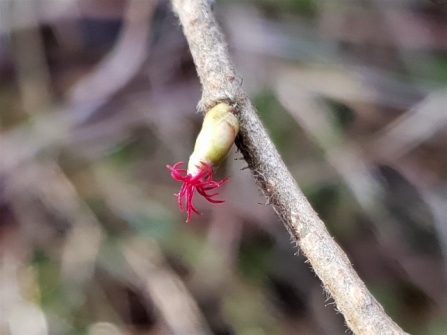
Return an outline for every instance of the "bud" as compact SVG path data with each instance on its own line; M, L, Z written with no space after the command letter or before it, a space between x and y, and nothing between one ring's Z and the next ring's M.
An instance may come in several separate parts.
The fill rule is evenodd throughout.
M189 221L193 212L201 214L194 206L192 201L195 190L208 201L212 203L221 203L225 201L221 200L212 199L217 193L210 194L209 192L221 186L229 178L226 178L218 182L212 180L213 176L213 169L218 167L227 155L233 144L239 130L239 123L236 117L233 113L233 108L225 103L220 103L207 112L204 118L201 130L196 140L194 151L190 157L187 170L181 168L184 162L180 162L172 166L166 165L171 172L172 178L182 183L179 193L174 195L178 197L178 204L181 211L185 210L187 214L187 222Z
M197 137L193 154L189 157L188 169L188 173L195 174L199 172L201 162L216 168L220 165L227 155L233 144L239 129L239 121L233 113L233 108L224 103L220 103L207 112L204 118L201 131Z

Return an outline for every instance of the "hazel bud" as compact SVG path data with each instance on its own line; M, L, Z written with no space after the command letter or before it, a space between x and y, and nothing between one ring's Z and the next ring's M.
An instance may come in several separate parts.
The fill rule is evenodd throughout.
M213 167L219 166L227 155L234 142L239 130L239 121L233 113L233 108L225 103L220 103L207 112L204 118L201 130L196 140L194 150L189 159L188 168L188 173L194 175L198 173L202 164L207 164Z

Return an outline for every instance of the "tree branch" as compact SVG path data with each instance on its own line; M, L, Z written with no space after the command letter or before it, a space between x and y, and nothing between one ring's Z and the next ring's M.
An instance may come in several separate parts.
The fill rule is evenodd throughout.
M346 255L335 242L299 188L282 160L258 117L257 112L242 89L240 79L229 56L227 45L213 15L209 0L171 0L181 23L191 51L203 89L202 99L199 104L199 109L205 111L221 101L227 101L235 105L240 124L240 134L237 140L237 144L258 184L289 232L297 246L308 259L314 270L323 283L324 288L334 299L338 309L344 316L347 324L355 334L406 334L386 314L381 306L367 289L352 267Z

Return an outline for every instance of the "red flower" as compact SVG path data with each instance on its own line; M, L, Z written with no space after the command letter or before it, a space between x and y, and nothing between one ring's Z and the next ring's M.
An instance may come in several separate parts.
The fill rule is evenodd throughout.
M192 213L193 212L200 215L202 214L193 206L193 196L195 190L207 200L211 203L223 203L225 200L216 200L212 198L219 194L217 193L209 194L210 191L219 187L228 180L228 177L218 182L212 180L213 176L213 171L210 165L202 162L199 168L199 172L195 175L188 173L186 169L180 169L184 162L180 162L172 166L167 165L166 167L171 171L172 178L183 183L178 194L174 194L178 199L178 203L180 211L186 211L187 215L186 222L190 221Z

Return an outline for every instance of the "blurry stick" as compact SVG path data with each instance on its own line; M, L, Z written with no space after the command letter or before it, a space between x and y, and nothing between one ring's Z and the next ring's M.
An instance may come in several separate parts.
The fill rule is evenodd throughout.
M30 335L45 335L49 334L48 323L44 313L39 306L39 302L38 279L35 267L31 265L32 252L31 247L24 235L23 230L15 221L20 212L16 210L14 202L2 197L1 200L2 204L11 203L15 213L10 217L7 215L0 218L2 222L2 226L0 230L0 334L19 335L25 334ZM4 195L2 191L0 196Z
M199 107L204 111L223 99L235 104L241 127L240 134L237 144L256 180L289 232L296 244L308 259L315 272L322 281L325 289L335 300L338 310L343 314L348 325L355 334L406 334L385 313L382 307L370 293L352 267L348 258L331 237L322 222L298 187L278 153L258 117L255 109L241 88L224 39L211 10L211 2L206 0L172 0L174 10L178 15L190 47L203 88L203 94Z
M438 132L446 128L447 124L447 88L442 88L431 93L408 111L377 134L375 138L369 144L376 157L385 161L396 163L402 157L410 151L432 137ZM438 190L439 185L430 189L427 185L423 186L414 178L409 178L416 187L431 210L441 246L447 271L447 211L445 207L445 190L442 189Z
M115 45L106 57L101 61L93 72L79 82L73 89L71 95L71 101L74 105L82 103L92 104L90 110L83 108L83 112L78 117L85 119L109 98L119 90L129 83L132 78L137 74L147 56L149 48L151 19L155 10L158 0L129 0L128 4L124 17L123 28Z
M445 269L444 270L447 280L447 209L446 204L447 186L443 185L428 190L424 188L417 185L419 191L425 201L431 210L434 220L435 227L438 233L437 235L439 240L444 258Z
M406 113L393 122L377 135L375 140L371 144L372 150L381 158L390 161L395 161L420 144L433 136L439 131L446 128L447 124L447 88L442 88L430 94L422 101L413 107Z
M15 194L23 194L27 197L36 198L56 217L64 218L67 225L56 227L57 230L63 231L68 230L61 258L61 275L65 281L78 286L82 286L92 278L96 260L103 237L103 233L99 222L94 213L83 203L74 186L57 164L46 164L42 165L30 163L27 167L20 169L18 173L12 173ZM23 211L22 215L26 217L27 211ZM26 207L26 202L22 205Z
M184 284L173 271L168 268L157 245L137 238L133 238L125 241L122 245L122 251L127 262L139 279L144 285L144 290L147 291L170 329L173 335L193 334L200 335L211 334L201 313L195 301L190 295Z
M10 30L10 36L13 53L15 57L17 70L17 76L24 109L27 114L32 115L37 111L48 105L51 97L50 80L49 72L45 57L45 52L42 37L39 30L39 24L36 9L36 3L32 1L14 1L9 14L12 26L15 21L26 22L26 28L18 30Z

